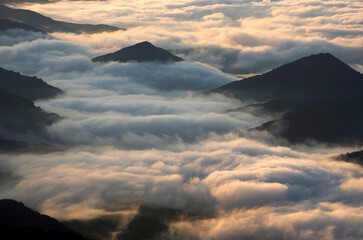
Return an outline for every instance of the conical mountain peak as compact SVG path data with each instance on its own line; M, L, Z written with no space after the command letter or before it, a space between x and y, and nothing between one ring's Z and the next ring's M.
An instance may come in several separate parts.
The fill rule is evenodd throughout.
M159 62L166 63L183 61L184 60L163 49L155 46L148 41L144 41L128 47L126 47L116 52L97 57L91 60L97 62L108 62L112 61L123 62Z
M143 41L143 42L138 43L133 46L146 47L156 47L154 45L147 41Z
M252 99L260 101L270 100L278 98L286 98L298 100L317 99L323 99L328 100L333 98L352 97L362 95L363 89L363 75L352 68L331 54L327 53L321 53L301 58L297 60L274 69L269 72L242 80L230 83L215 90L216 92L220 92L234 96L240 99Z

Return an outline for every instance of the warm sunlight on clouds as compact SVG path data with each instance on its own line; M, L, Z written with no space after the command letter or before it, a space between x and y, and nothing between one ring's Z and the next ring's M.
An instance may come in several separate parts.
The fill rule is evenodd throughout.
M122 220L135 213L135 204L144 204L149 206L182 209L196 215L194 220L180 220L170 225L170 238L175 234L183 238L212 239L229 239L237 237L270 236L281 239L320 239L326 237L334 230L336 236L348 237L357 236L362 233L359 222L363 217L360 204L361 194L356 192L361 184L361 171L356 165L333 161L328 158L335 153L323 154L306 153L280 147L273 147L230 134L230 135L212 137L197 144L188 144L176 151L154 149L139 151L128 151L111 148L76 149L60 154L8 156L8 162L2 161L2 165L15 170L16 175L21 176L16 185L10 188L3 188L0 196L6 196L18 199L40 209L45 213L61 219L89 219L111 215L117 218L121 225ZM324 152L323 148L315 150Z
M165 229L151 237L137 239L162 239L229 240L233 239L320 240L355 240L363 237L363 190L363 169L361 164L337 160L337 155L361 149L355 145L335 145L335 141L321 143L306 136L305 142L291 143L286 139L275 137L266 131L251 131L262 124L282 120L289 113L317 105L317 122L324 118L319 116L320 110L333 108L332 115L346 115L347 121L337 127L358 125L362 115L358 115L357 125L350 117L360 110L339 99L330 103L328 97L336 98L348 77L336 80L328 70L339 68L355 81L363 76L335 58L339 58L354 68L363 71L363 2L339 0L263 0L178 0L174 1L152 0L56 1L40 0L1 1L12 6L35 11L58 20L81 23L108 24L127 29L94 34L54 32L46 34L15 28L0 33L0 67L41 78L48 83L63 90L63 94L50 99L32 101L21 99L27 106L58 114L58 121L44 126L44 132L32 135L25 131L9 137L29 143L45 143L59 151L42 154L21 152L16 154L0 153L0 198L15 199L34 209L75 227L85 226L84 232L95 234L95 240L125 240L132 232L129 225L133 220L147 216L160 222ZM255 75L302 57L329 51L334 55L322 54L313 60L305 59L303 64L278 74L272 81L283 79L275 100L266 103L278 108L278 113L263 111L262 101L271 101L270 87L276 83L259 84L255 89L266 88L259 98L233 98L230 91L224 95L211 90L238 80L240 76ZM184 59L177 62L144 61L110 62L93 62L92 58L141 42L148 41ZM291 95L304 90L311 99L281 99L285 89ZM320 106L314 98L326 84L329 93ZM325 59L328 74L320 74L321 66L316 59ZM306 77L309 90L299 78L291 84L297 73ZM302 70L304 66L315 70L305 76ZM350 101L352 89L359 89L349 86L346 94ZM0 135L8 130L0 125ZM142 221L135 224L150 226ZM322 85L314 85L316 78ZM249 94L242 89L241 94Z
M59 20L88 23L105 23L128 29L128 31L108 34L86 35L71 35L58 33L53 36L61 39L74 41L86 44L100 51L110 51L142 41L148 40L164 48L172 50L189 60L207 63L225 71L237 74L247 74L264 71L283 63L307 55L320 52L330 52L358 69L363 65L362 53L363 39L363 31L361 27L363 2L359 1L302 1L210 1L157 1L111 1L61 1L49 4L20 5L24 7L45 14Z

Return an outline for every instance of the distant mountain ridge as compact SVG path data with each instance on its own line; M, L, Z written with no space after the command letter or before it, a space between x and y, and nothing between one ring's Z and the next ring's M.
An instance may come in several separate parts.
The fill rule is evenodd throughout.
M361 111L363 104L363 74L356 71L329 53L322 53L302 58L277 68L267 73L227 84L211 91L244 100L250 99L259 103L240 107L231 111L246 111L256 115L262 115L266 114L276 118L251 130L266 131L276 136L284 138L293 143L305 142L309 140L328 143L351 144L363 144L363 111Z
M60 21L54 20L50 18L29 10L17 9L11 8L0 4L0 19L6 19L17 22L29 25L36 28L48 33L59 32L67 32L80 34L81 33L89 33L112 32L125 29L103 24L94 25L92 24L83 24L71 23Z
M12 29L21 29L27 31L37 32L39 33L46 34L46 32L37 28L26 24L13 21L6 19L0 19L0 31L4 31Z
M108 62L112 61L123 62L132 62L130 61L139 62L158 62L167 63L183 61L183 59L174 55L171 53L161 48L156 47L149 42L145 41L134 45L129 47L126 47L118 51L97 57L92 59L92 61L97 62Z

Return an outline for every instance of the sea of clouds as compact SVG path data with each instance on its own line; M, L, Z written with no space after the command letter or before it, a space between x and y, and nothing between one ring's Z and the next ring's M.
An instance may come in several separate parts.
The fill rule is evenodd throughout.
M363 49L362 12L363 4L360 0L346 1L342 0L316 1L306 0L296 1L292 0L272 1L250 0L212 1L208 0L148 1L143 0L129 1L108 0L104 1L58 1L52 4L42 4L24 5L28 9L37 11L51 17L68 21L88 23L105 23L128 29L128 31L121 31L111 34L77 35L58 33L54 35L58 38L82 43L102 52L114 50L146 40L150 41L159 46L171 50L187 60L203 62L229 73L247 75L264 72L278 66L307 55L325 52L329 52L362 72L363 60L362 55Z
M109 222L108 227L89 225L100 239L114 239L122 232L141 206L179 210L192 217L182 217L167 223L169 229L156 237L163 239L359 239L363 234L361 223L363 219L363 172L361 166L332 159L336 155L355 149L344 147L292 145L277 140L265 133L249 133L249 129L269 120L246 113L228 111L248 104L218 94L204 95L200 93L239 79L218 69L236 69L230 72L241 74L256 73L304 54L322 50L333 51L355 66L362 65L361 45L362 37L359 33L342 39L348 33L336 31L328 36L334 40L318 39L311 29L296 39L283 35L284 41L266 38L253 32L237 33L236 24L242 22L259 24L258 18L289 26L282 21L288 13L275 14L283 8L290 9L289 1L279 1L271 6L264 1L178 1L173 4L162 2L162 6L171 11L155 11L156 5L142 5L140 1L126 2L122 8L113 1L105 1L103 6L119 6L118 10L109 9L110 18L120 16L116 21L127 24L129 30L109 34L79 35L56 33L53 39L18 31L0 33L0 67L40 77L47 82L64 90L65 94L54 99L35 103L47 111L58 113L63 119L48 128L43 140L65 150L61 152L45 154L0 155L0 198L16 199L41 212L64 221L79 220L87 222L102 219ZM149 63L92 63L91 58L140 41L149 40L157 45L181 54L188 61L171 64ZM361 17L354 13L353 8L362 5L358 2L344 4L338 1L316 1L299 11L295 24L304 19L308 22L341 17L351 12L350 25L353 29ZM55 15L80 2L71 2L29 6ZM107 9L91 8L101 2L93 2L79 12L91 11L96 22ZM231 41L239 42L243 48L233 49ZM76 19L78 12L64 16L69 20ZM175 29L175 23L181 21L187 24ZM142 14L145 26L136 21ZM158 31L152 18L160 20ZM301 39L308 33L313 36L306 41ZM271 30L275 33L282 31L276 26ZM223 25L226 29L224 36L220 35ZM336 9L337 14L331 15L331 8ZM321 9L328 12L320 15Z

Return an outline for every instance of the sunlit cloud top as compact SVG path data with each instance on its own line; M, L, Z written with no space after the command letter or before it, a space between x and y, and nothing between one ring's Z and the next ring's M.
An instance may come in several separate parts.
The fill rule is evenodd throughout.
M35 101L36 105L47 111L59 114L63 118L46 129L44 135L30 138L27 134L17 136L16 140L43 142L62 147L64 151L41 155L33 154L0 154L0 198L16 199L41 212L61 220L85 224L86 233L100 234L97 239L122 239L122 233L130 233L126 226L144 206L157 209L166 208L186 215L167 223L168 227L161 239L307 239L359 239L363 234L363 188L363 168L356 164L335 160L337 155L358 150L355 146L337 147L315 143L291 145L264 132L247 131L270 120L273 116L255 116L247 112L233 111L251 103L218 94L203 95L197 94L237 80L239 76L257 74L307 55L323 52L329 52L363 73L363 1L291 1L182 0L170 1L152 0L68 1L46 0L18 1L0 0L11 6L35 11L58 20L81 23L108 24L128 29L109 33L88 34L54 33L46 37L41 34L15 29L0 35L0 67L38 77L64 91L64 95L49 100ZM146 40L171 52L187 61L168 64L153 62L107 63L103 64L92 62L92 58Z
M362 71L363 59L363 31L362 27L363 19L362 11L363 5L362 1L312 1L308 0L296 1L287 0L277 1L177 1L150 1L146 0L126 1L58 1L46 4L37 3L33 4L24 3L17 6L30 9L59 20L84 23L104 23L126 28L129 31L110 34L101 34L90 36L71 36L67 34L54 34L58 38L86 43L102 52L114 50L133 44L140 41L148 40L162 47L173 50L187 60L204 62L227 72L238 74L248 74L262 72L300 57L321 52L330 52L357 69Z

